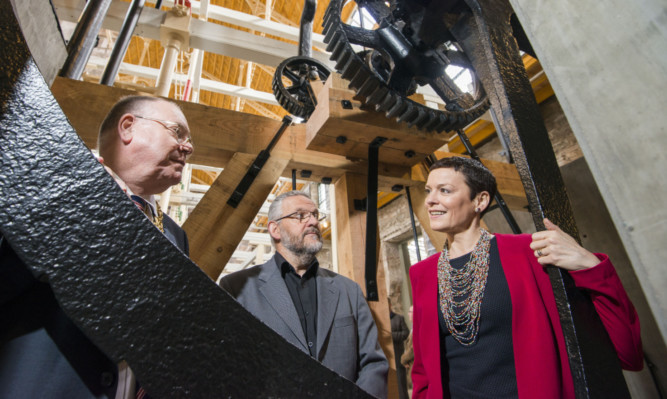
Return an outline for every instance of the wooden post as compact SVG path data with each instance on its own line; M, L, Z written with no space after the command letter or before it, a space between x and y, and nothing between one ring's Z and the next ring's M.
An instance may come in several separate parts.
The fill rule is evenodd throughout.
M334 185L335 193L335 211L337 227L336 232L337 242L338 272L358 283L365 295L365 265L366 211L355 210L354 204L355 200L363 200L367 197L366 188L366 176L348 173L337 180ZM377 278L379 300L368 303L378 329L378 339L389 363L388 388L388 398L398 398L398 390L392 337L385 279L384 265L378 261ZM378 254L380 244L379 235L377 235Z
M254 155L236 153L232 158L183 225L190 241L190 248L191 258L211 279L217 279L271 191L273 187L287 165L288 161L280 158L270 157L237 208L233 208L227 204L227 200L254 160Z

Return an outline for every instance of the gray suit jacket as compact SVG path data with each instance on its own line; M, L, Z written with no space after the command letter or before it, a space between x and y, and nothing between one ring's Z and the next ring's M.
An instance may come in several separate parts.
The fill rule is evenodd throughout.
M369 393L381 398L387 397L387 381L388 363L377 339L377 330L369 308L358 285L352 280L320 267L317 274L317 360L327 367L355 383ZM251 313L281 336L304 352L309 353L305 336L294 305L274 257L267 263L231 274L221 279L220 285Z

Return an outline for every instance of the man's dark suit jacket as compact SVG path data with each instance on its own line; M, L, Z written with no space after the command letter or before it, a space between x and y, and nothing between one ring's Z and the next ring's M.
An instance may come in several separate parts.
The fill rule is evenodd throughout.
M74 324L64 313L58 304L49 285L34 277L0 234L0 333L0 398L109 398L115 398L118 376L117 364L111 360L94 345ZM166 237L188 256L189 248L186 233L165 214L163 221Z
M327 367L355 383L367 392L381 398L387 397L387 381L388 363L377 339L377 330L369 308L358 285L352 280L320 267L317 273L317 360ZM220 285L234 297L242 306L288 341L304 352L309 354L306 338L292 299L274 257L269 262L228 275L221 279Z

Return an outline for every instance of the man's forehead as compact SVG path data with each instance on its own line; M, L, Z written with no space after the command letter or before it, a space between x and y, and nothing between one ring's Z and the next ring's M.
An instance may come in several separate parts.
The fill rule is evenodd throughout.
M297 196L288 197L283 200L283 208L288 208L292 211L305 210L313 210L318 209L312 200L304 196L299 195Z
M164 101L160 100L155 102L144 103L143 108L144 112L150 112L153 117L168 120L182 124L187 125L187 120L181 109L175 104L168 101Z

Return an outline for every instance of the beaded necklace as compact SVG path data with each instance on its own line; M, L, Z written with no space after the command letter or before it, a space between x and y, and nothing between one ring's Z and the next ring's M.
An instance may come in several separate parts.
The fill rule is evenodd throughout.
M484 229L480 229L481 235L472 252L470 258L462 268L456 269L451 266L448 257L447 241L438 261L438 275L439 303L449 332L459 343L465 346L470 346L476 343L479 330L479 324L482 301L488 276L490 252L490 245L491 235Z

